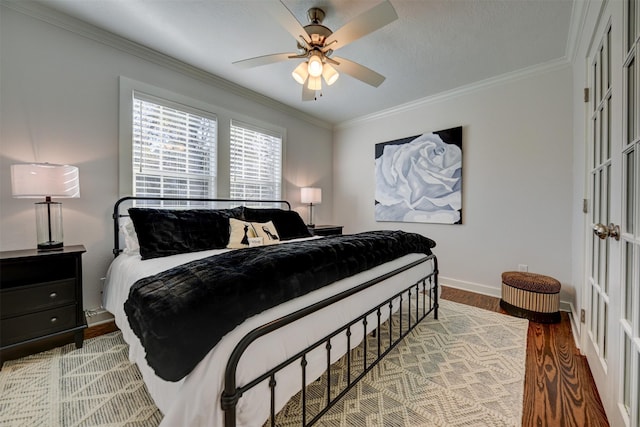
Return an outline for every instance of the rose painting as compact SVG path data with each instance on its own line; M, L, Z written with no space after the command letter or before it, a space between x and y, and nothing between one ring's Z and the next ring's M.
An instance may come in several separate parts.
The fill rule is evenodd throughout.
M375 144L375 155L376 186L375 193L375 221L389 221L458 224L462 224L462 126L441 131Z

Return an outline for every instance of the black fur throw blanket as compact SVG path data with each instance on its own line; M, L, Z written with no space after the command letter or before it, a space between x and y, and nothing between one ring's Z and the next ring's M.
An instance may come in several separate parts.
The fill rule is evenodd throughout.
M350 235L346 235L237 250L190 262L136 282L132 287L124 307L132 329L144 345L148 363L158 376L169 381L178 381L190 372L224 335L248 318L263 311L326 285L411 253L430 254L435 242L421 235L399 231L375 231Z

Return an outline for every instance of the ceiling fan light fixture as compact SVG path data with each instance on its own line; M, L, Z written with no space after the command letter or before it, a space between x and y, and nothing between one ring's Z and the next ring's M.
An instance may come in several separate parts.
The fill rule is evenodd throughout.
M310 75L308 79L308 84L307 86L309 90L313 90L316 91L321 90L321 77L319 76L314 76Z
M308 66L307 62L301 62L294 70L293 69L292 76L298 83L303 85L307 79L309 75L308 70Z
M339 74L334 67L333 67L329 64L324 64L322 75L329 86L336 82L339 76Z
M321 76L323 69L323 65L322 60L319 54L315 53L309 58L308 65L308 72L310 76L317 77Z

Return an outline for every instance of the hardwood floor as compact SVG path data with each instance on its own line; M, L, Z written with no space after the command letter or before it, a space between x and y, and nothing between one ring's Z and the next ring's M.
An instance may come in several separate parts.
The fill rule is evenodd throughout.
M543 324L530 322L528 332L524 397L522 427L542 427L563 426L590 427L609 426L601 401L585 357L581 355L575 345L568 314L563 312L561 322L557 324ZM445 287L441 288L441 298L497 312L504 313L498 304L500 299Z

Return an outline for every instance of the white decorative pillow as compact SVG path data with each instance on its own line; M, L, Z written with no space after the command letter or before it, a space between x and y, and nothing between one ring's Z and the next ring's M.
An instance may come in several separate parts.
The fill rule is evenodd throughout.
M264 223L252 222L251 224L257 237L261 237L264 245L280 243L279 235L272 221Z
M256 237L254 229L251 224L251 223L235 219L236 218L229 218L230 232L229 242L227 248L237 249L238 248L245 248L249 247L249 238Z
M123 251L126 254L139 253L140 248L138 238L135 229L134 225L130 218L121 218L120 232L121 232L124 238L125 243L125 247Z

